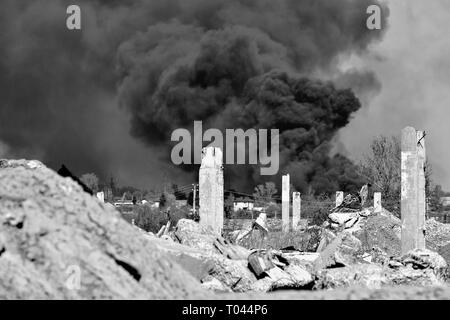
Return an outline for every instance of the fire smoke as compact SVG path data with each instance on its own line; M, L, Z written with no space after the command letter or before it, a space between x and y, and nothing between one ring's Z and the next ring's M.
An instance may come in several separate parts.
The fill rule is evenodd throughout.
M329 79L347 79L346 85L353 86L351 79L358 79L358 85L367 85L366 92L377 88L372 74L366 70L352 70L349 78L337 68L339 61L349 55L363 52L375 41L381 39L384 31L371 31L366 28L366 7L379 1L367 0L294 0L226 0L78 1L82 11L82 32L69 33L65 29L65 9L70 1L20 1L6 0L0 13L0 28L4 31L0 37L0 97L3 115L0 127L0 141L10 153L36 157L55 165L70 154L76 160L78 168L98 170L108 166L108 158L104 156L99 141L91 137L99 130L112 130L107 123L100 125L98 120L108 111L103 102L118 98L120 106L130 115L131 134L150 148L160 149L165 144L170 155L170 133L178 127L191 128L194 120L202 120L205 128L280 128L281 173L290 172L294 186L300 191L320 192L349 187L358 180L351 173L353 164L342 156L329 157L333 136L351 120L351 115L362 106L352 91L319 79L324 75ZM262 179L251 166L234 166L227 169L231 186L251 187ZM384 20L388 15L388 9L381 4Z

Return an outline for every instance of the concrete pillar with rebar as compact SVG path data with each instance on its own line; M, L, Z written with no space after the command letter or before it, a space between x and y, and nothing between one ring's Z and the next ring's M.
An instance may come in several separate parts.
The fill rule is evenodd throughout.
M425 249L424 231L425 213L425 180L424 176L425 156L424 137L422 131L417 131L411 127L407 127L402 130L401 149L401 218L402 222L401 239L402 254L405 254L414 249Z

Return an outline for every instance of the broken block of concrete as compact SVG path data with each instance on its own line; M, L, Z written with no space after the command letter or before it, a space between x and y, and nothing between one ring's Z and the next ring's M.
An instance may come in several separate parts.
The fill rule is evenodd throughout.
M319 257L314 262L314 266L315 270L318 270L333 266L343 266L350 265L356 263L358 260L357 254L362 253L362 246L361 241L351 234L350 232L344 231L339 234L336 238L332 240L330 244L321 252Z
M343 203L344 197L344 192L342 191L337 191L336 193L335 206L338 207Z
M265 272L275 267L275 266L271 260L270 256L268 252L262 251L256 251L252 253L251 253L248 258L249 265L257 277L261 277Z

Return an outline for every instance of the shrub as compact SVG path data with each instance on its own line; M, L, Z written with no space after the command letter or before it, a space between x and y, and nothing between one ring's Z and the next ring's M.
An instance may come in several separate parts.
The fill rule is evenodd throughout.
M280 205L275 203L271 203L266 209L266 214L268 218L274 218L276 217L281 218L281 207Z
M233 211L231 214L231 219L256 219L259 213L255 212L252 212L252 210L246 210L240 209L237 211Z
M167 215L163 212L162 212L157 208L153 208L148 205L138 205L136 207L137 217L135 221L135 224L142 229L155 233L159 231L161 227L167 223L168 219Z
M160 230L162 226L166 225L170 220L172 228L177 224L180 219L193 218L190 213L190 209L188 206L180 207L182 208L173 207L166 209L161 210L158 208L153 208L148 205L140 205L136 207L137 217L135 223L138 227L151 232L156 233Z
M177 207L173 207L168 210L167 213L169 219L172 227L175 227L180 219L191 219L195 220L193 215L191 214L190 207L188 206L184 206L179 208Z

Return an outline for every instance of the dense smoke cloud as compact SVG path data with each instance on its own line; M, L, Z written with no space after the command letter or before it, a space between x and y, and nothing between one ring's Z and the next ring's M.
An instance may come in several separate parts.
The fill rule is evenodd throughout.
M333 74L341 88L351 84L358 84L358 91L367 94L380 88L372 73L353 69L346 73L335 73L337 60L343 55L363 50L381 34L368 32L365 25L367 2L346 1L332 4L328 1L316 1L311 9L309 1L281 1L275 6L268 3L254 2L250 5L231 1L222 3L203 15L183 16L179 19L151 26L122 44L118 52L121 103L132 113L133 134L149 144L168 143L171 132L178 127L192 129L193 120L203 120L203 128L275 128L281 131L282 173L291 172L295 188L304 192L331 192L337 188L352 189L361 180L355 173L351 163L340 155L330 159L331 141L338 130L348 123L352 114L360 108L360 102L350 90L337 90L332 84L304 78L316 72ZM235 177L233 184L248 188L263 179L250 167L227 166L227 174ZM279 176L270 178L279 182ZM208 6L200 6L207 11Z
M303 191L311 181L317 190L337 176L349 176L345 169L351 164L341 156L329 157L331 142L337 131L348 123L352 113L361 106L358 100L349 90L343 90L347 79L358 79L362 92L377 89L371 73L351 70L351 76L338 72L336 66L342 57L364 51L373 41L381 38L382 31L369 31L366 27L366 8L378 1L366 0L319 1L303 0L258 1L228 0L77 1L82 10L82 32L70 32L65 27L65 10L70 1L11 1L3 1L0 16L0 86L1 113L0 136L2 149L15 156L38 157L53 166L70 161L80 171L97 171L104 177L109 173L111 157L120 153L120 145L129 140L121 136L112 143L108 139L109 135L116 137L114 126L123 124L124 115L116 112L115 97L131 118L131 133L160 156L167 155L159 147L169 142L171 130L180 127L190 128L194 120L203 120L206 125L222 128L279 128L282 133L282 170L290 170L296 187ZM324 75L330 79L343 79L336 90L331 84L309 79L313 75ZM231 170L246 172L249 186L260 180L253 170L244 167ZM383 6L383 19L389 11ZM149 159L142 159L142 167Z

